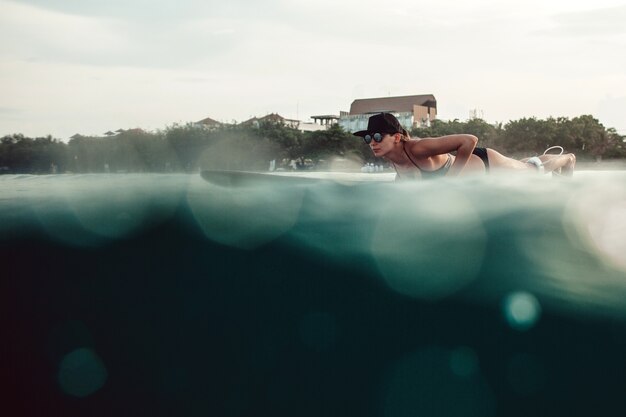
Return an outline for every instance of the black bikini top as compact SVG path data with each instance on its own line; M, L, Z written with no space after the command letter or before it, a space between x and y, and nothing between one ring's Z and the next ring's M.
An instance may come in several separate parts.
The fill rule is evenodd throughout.
M445 176L451 166L453 161L452 157L448 152L446 162L439 168L433 171L429 171L421 169L406 150L405 146L406 142L403 142L403 150L409 159L412 163L421 173L421 177L425 179L430 179ZM396 170L398 176L401 176L397 169Z

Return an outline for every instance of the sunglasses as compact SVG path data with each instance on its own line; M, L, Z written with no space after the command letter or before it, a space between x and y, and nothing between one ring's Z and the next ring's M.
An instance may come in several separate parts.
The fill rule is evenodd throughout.
M373 140L378 143L379 143L383 140L384 134L379 133L375 133L372 135L368 134L363 137L364 142L369 145L371 142Z

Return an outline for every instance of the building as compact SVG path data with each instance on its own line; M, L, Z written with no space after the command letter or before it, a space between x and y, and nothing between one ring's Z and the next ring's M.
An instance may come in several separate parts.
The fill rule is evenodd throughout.
M340 118L340 116L334 115L318 115L316 116L310 116L311 119L313 119L315 124L319 124L319 125L328 127L332 125L337 124Z
M299 122L298 129L303 132L312 131L316 131L327 130L331 126L337 124L340 116L334 115L317 115L315 116L310 116L311 119L313 119L313 122Z
M306 132L319 131L327 130L329 125L324 125L312 122L300 122L297 128L299 130L302 132Z
M241 125L258 127L262 123L272 123L279 124L294 128L298 128L299 122L298 120L290 119L285 118L276 113L272 113L260 118L254 117L245 121L240 123Z
M431 121L435 120L437 113L437 104L434 95L431 94L421 95L360 99L354 100L351 105L350 112L341 112L338 122L345 131L352 132L366 129L368 120L371 115L383 112L392 113L404 127L408 130L415 127L424 126L429 126Z
M223 124L209 117L207 117L195 123L194 122L194 126L205 128L210 130L218 128Z

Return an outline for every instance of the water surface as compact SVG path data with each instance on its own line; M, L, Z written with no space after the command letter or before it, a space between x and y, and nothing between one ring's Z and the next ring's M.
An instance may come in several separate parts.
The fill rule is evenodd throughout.
M626 172L582 172L570 181L539 177L485 177L410 183L390 183L388 174L322 174L329 181L230 188L210 184L197 175L94 175L0 176L0 261L2 265L0 313L4 319L2 364L4 384L12 407L25 415L307 415L370 416L621 415L626 414L626 260Z

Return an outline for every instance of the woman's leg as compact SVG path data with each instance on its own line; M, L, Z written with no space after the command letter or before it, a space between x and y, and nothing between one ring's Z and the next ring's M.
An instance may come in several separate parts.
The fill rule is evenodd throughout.
M522 171L532 169L536 170L535 167L528 164L523 160L521 161L507 157L496 151L490 148L487 148L487 154L489 159L489 163L491 168L497 170L517 170Z
M576 160L575 154L554 155L549 154L538 156L544 165L544 173L554 172L566 176L572 176L574 171ZM491 167L497 168L519 170L531 170L535 171L538 169L535 166L527 163L529 158L527 158L520 160L509 158L490 148L488 148L488 154Z

